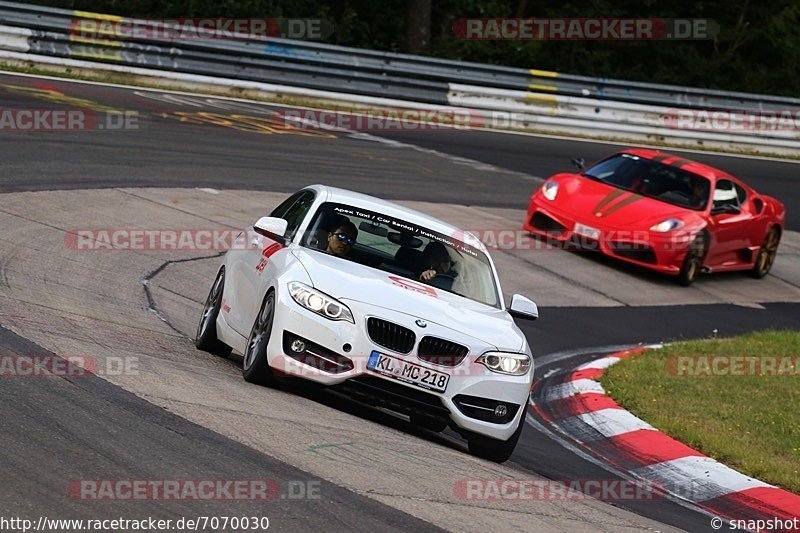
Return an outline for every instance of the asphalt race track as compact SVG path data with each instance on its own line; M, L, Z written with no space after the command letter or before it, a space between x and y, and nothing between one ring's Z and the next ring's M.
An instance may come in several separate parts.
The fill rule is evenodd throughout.
M322 480L311 478L304 472L169 413L96 376L87 375L66 379L9 379L0 390L3 405L15 407L11 417L7 406L3 418L4 482L0 491L5 513L23 516L32 510L46 510L50 517L88 518L125 516L133 518L157 514L159 518L176 520L186 515L251 516L259 509L253 501L175 502L154 513L150 502L84 502L66 498L53 498L52 494L64 494L65 480L84 479L88 472L101 472L110 479L129 479L133 471L141 479L262 479L305 480L310 488L325 495L325 500L278 498L268 504L273 526L300 531L372 529L401 531L406 529L435 530L433 526L390 507ZM2 328L0 347L5 355L48 354L45 350ZM291 494L287 485L281 488L283 497Z
M277 530L433 530L521 529L551 531L710 531L709 517L668 500L640 502L527 502L497 505L459 501L453 496L452 483L467 478L607 479L614 476L528 425L512 460L501 467L469 457L454 434L430 435L400 419L303 386L284 391L250 387L239 376L240 357L222 360L194 350L189 337L218 260L215 253L110 252L78 253L65 247L64 233L80 227L242 227L271 209L285 193L317 181L398 200L463 225L480 218L482 227L517 229L531 191L550 173L568 169L572 156L594 160L618 148L607 144L492 132L441 130L430 131L288 132L272 106L199 96L185 96L0 73L2 108L117 110L138 112L136 130L0 132L0 214L5 232L0 242L0 354L90 354L101 360L134 355L141 365L139 374L1 381L0 445L6 452L0 496L6 514L59 517L159 516L266 514ZM762 328L800 328L800 239L789 231L773 276L759 282L739 275L702 278L690 289L592 257L562 251L494 253L507 294L523 292L541 304L541 320L521 325L540 360L536 375L598 355L610 346L733 334ZM268 502L85 502L66 496L67 482L78 479L275 479L284 491L293 482L318 483L322 500L281 498ZM798 163L705 154L687 156L726 169L788 205L788 230L800 230L800 200L795 184Z

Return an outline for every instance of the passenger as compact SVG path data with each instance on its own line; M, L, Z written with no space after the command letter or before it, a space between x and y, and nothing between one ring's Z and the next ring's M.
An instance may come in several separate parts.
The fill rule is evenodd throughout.
M445 290L451 290L454 280L458 273L452 269L452 261L445 245L439 242L430 242L423 251L423 270L419 276L420 280L428 282L432 285Z
M692 191L690 201L690 207L697 209L701 209L705 207L708 201L709 189L709 182L706 180L696 179L692 181Z

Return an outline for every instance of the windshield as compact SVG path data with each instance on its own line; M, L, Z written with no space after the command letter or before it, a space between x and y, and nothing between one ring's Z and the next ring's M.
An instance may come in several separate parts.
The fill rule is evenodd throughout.
M333 255L376 269L408 278L457 295L494 307L499 307L498 293L492 268L485 253L457 239L390 216L347 205L335 203L324 203L319 208L301 241L302 246Z
M701 211L705 209L709 201L710 185L709 180L698 175L679 168L629 154L619 154L603 161L584 171L582 175L608 184L681 207Z

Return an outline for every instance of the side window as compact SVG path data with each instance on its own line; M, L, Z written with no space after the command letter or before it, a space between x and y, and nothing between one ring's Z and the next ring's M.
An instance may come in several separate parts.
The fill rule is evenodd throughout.
M285 214L289 209L302 195L306 194L306 191L301 191L292 195L284 201L271 212L269 216L279 218L285 218Z
M740 206L745 204L746 198L747 200L747 195L746 191L742 187L737 184L734 184L737 194L738 201Z
M290 206L280 218L287 220L287 228L285 236L288 241L293 238L312 205L316 195L311 191L303 191L298 197L296 201Z
M739 198L734 183L728 180L718 180L713 195L713 208L716 209L728 205L739 207Z

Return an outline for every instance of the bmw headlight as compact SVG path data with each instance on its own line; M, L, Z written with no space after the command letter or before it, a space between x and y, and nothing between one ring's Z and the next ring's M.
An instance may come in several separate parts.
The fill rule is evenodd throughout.
M497 373L517 376L524 375L528 372L531 366L531 358L527 354L517 353L493 352L487 352L478 358L477 361L485 366L490 370Z
M664 233L682 228L684 224L681 220L674 218L670 218L652 226L650 230L655 232Z
M543 184L542 189L542 193L547 199L552 201L556 198L558 191L558 183L554 181L548 181Z
M288 285L289 291L294 301L305 308L330 320L342 320L354 323L354 319L352 314L348 307L339 301L311 287L299 282L290 282Z

